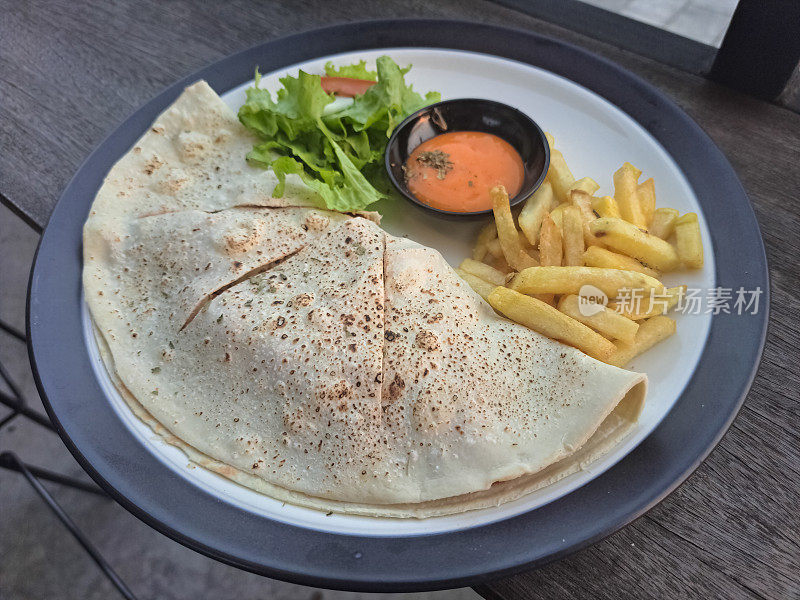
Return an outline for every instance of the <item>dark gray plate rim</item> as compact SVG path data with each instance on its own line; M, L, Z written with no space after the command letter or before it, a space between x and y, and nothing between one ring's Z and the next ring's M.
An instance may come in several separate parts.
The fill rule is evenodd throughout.
M90 476L136 517L186 546L231 565L268 576L314 586L365 591L411 591L472 585L556 560L605 537L652 508L687 478L719 441L737 413L754 378L764 345L768 319L769 291L766 257L758 225L746 194L727 159L695 122L662 92L616 64L577 47L529 32L466 22L429 20L387 20L338 25L306 32L250 48L211 65L171 85L128 118L87 158L63 193L42 236L30 277L27 313L29 352L39 392L65 444ZM694 374L675 407L652 434L616 466L569 495L533 511L495 523L458 532L407 537L366 537L319 532L281 523L243 511L178 476L151 454L118 418L94 376L84 341L81 320L81 230L91 202L107 171L186 85L203 77L220 94L250 79L257 64L264 73L319 56L386 47L428 47L482 52L534 65L572 80L602 96L631 116L659 141L684 172L703 208L716 258L717 286L764 290L763 308L757 315L718 315L713 317L707 343Z

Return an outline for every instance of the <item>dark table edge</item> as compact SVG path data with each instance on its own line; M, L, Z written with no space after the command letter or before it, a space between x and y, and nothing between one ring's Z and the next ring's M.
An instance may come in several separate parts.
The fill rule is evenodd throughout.
M42 234L45 228L40 224L21 206L19 206L13 202L4 194L0 191L0 202L38 234Z

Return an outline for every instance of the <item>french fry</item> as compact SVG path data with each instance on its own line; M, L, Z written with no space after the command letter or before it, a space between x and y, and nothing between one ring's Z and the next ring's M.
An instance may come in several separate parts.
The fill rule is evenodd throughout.
M518 218L518 222L520 228L531 245L537 246L543 216L555 206L555 199L551 183L546 180L526 202Z
M563 257L562 246L561 232L552 219L549 214L545 214L542 222L539 242L540 264L543 266L561 266Z
M466 258L456 272L499 312L513 320L551 338L565 342L602 361L621 366L675 332L676 322L663 314L676 306L686 292L686 286L667 288L658 280L659 274L684 266L696 268L703 267L703 250L698 217L694 212L683 215L673 208L657 208L654 178L639 183L642 172L627 161L613 174L614 196L593 197L600 187L592 178L575 179L560 151L555 148L553 136L545 133L552 157L545 182L522 206L512 210L505 190L501 185L491 190L495 221L481 228L470 260ZM579 295L583 286L594 286L611 299L605 307L596 305L588 312Z
M572 205L577 208L580 212L582 223L582 228L585 246L600 245L601 242L591 232L588 225L597 218L591 206L591 195L583 190L570 190L570 201Z
M607 308L612 311L631 320L638 321L666 313L676 306L686 291L686 285L663 289L662 291L655 290L641 295L637 301L632 298L623 300L613 300L609 302Z
M675 229L677 253L682 263L687 267L697 269L702 268L704 261L703 248L702 241L698 219L696 213L687 213L678 218L675 222Z
M526 269L517 274L509 284L510 289L526 294L579 294L581 287L585 285L591 285L599 289L610 298L618 297L620 290L627 289L642 290L643 294L650 294L650 288L660 292L665 289L661 282L643 273L614 269L591 267L570 267L539 266Z
M654 179L652 177L638 185L638 192L640 207L645 223L648 227L652 221L655 209L656 202L655 187Z
M566 295L561 298L558 305L558 310L597 331L608 339L617 339L632 343L639 328L636 322L602 306L598 306L599 311L588 316L583 314L580 305L580 297L576 295Z
M583 222L579 209L573 206L567 206L563 211L562 225L563 259L564 266L579 266L583 265L583 254L585 247L584 243Z
M487 251L489 256L496 258L503 257L502 247L501 247L499 239L495 238L486 243Z
M561 152L557 150L553 149L550 154L550 163L547 175L547 180L551 183L556 199L560 202L566 202L568 198L567 192L575 180Z
M530 253L532 251L538 253L538 251L530 242L527 238L522 231L518 230L518 236L522 247L525 251Z
M588 176L576 181L549 132L545 134L552 158L545 182L523 205L512 210L505 189L499 186L491 190L495 220L481 229L470 259L465 259L456 271L476 292L507 317L556 340L560 340L610 364L621 366L675 332L676 322L663 314L676 306L686 292L686 286L665 288L657 277L682 265L699 269L703 264L703 250L698 217L693 213L682 215L673 208L656 208L655 181L651 178L639 183L642 172L627 161L614 174L614 196L594 197L600 186ZM583 286L594 286L612 300L587 312L579 295Z
M494 257L486 263L503 273L508 274L515 271L510 267L506 261L505 257L502 254L498 257Z
M459 268L456 271L474 291L478 293L485 300L487 300L489 296L496 286L473 274L465 271Z
M650 234L665 240L671 236L674 230L675 222L677 220L679 213L675 208L659 208L655 210L649 231Z
M510 319L546 336L564 342L577 348L597 359L607 361L616 350L614 344L587 326L568 316L546 303L504 287L496 287L489 296L487 301L498 311Z
M604 245L637 259L650 266L663 272L676 269L681 264L676 251L673 246L661 238L648 234L629 222L620 219L610 218L601 218L593 221L589 226L592 233L599 238Z
M537 247L531 246L529 242L522 232L519 233L520 240L524 250L535 262L536 265L540 264L539 259L539 251Z
M488 252L487 244L490 241L497 238L497 231L494 221L490 221L483 226L478 234L472 255L472 258L477 261L481 261L484 260Z
M641 322L633 343L619 341L616 345L616 349L607 362L618 367L623 367L634 358L675 333L676 329L676 323L673 319L663 316L656 316Z
M459 267L460 270L473 275L495 285L505 285L506 274L484 263L470 259L464 259Z
M539 241L539 256L540 264L544 264L547 266L561 266L563 253L561 231L555 224L549 214L545 214L543 219ZM540 300L549 304L555 306L554 298L553 294L540 294L535 296Z
M640 204L637 180L641 172L632 165L626 162L622 167L615 172L613 176L614 188L614 196L620 211L622 218L638 227L647 228L647 223L644 218Z
M555 145L554 141L554 137L548 132L544 132L547 141L551 151L554 149Z
M585 266L617 269L641 272L654 278L658 279L660 275L659 272L644 265L640 261L625 255L614 252L598 246L589 246L584 253L584 262Z
M504 257L502 248L499 239L495 237L494 239L490 240L486 243L487 254L482 261L489 262L488 257L499 258ZM531 255L535 257L533 253L533 248L525 237L521 232L517 232L520 239L520 243L527 252L531 253Z
M592 206L593 210L599 217L622 218L616 201L611 196L604 196L600 198L592 198Z
M563 210L569 206L568 204L560 204L550 211L550 216L553 221L557 227L561 230L563 223Z
M490 194L492 199L494 216L498 234L498 238L505 258L510 267L518 271L538 264L536 260L524 251L511 211L507 192L501 184L491 189Z
M567 197L569 198L571 192L576 190L584 192L590 196L592 196L600 187L595 180L589 177L584 177L576 181L567 189Z

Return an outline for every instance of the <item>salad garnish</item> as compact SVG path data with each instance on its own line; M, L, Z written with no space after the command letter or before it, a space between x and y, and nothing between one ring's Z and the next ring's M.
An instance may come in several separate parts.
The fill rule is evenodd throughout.
M348 104L330 111L336 96L323 90L322 76L299 71L298 75L283 77L275 99L270 92L259 87L262 75L256 70L255 85L246 91L247 99L239 111L238 116L243 125L261 139L246 156L250 163L273 170L279 182L272 194L276 197L283 196L286 174L297 174L310 187L318 193L328 208L339 211L360 211L385 196L386 184L382 165L385 148L392 131L405 117L418 109L440 100L439 92L429 92L423 96L416 92L405 81L405 75L411 67L400 68L388 55L377 59L375 72L368 70L365 61L337 68L330 62L325 65L326 77L348 78L374 82Z

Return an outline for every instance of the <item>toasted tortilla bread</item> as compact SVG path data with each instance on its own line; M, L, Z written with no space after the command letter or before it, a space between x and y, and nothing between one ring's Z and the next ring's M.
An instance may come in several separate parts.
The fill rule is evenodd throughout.
M497 315L433 249L387 234L372 219L328 211L297 181L280 200L270 197L276 181L271 172L247 166L245 156L253 141L226 106L203 81L189 87L109 173L84 228L84 292L108 370L135 413L201 465L267 495L304 506L374 516L421 517L459 512L509 501L571 474L607 451L632 428L644 403L646 376L609 366Z

